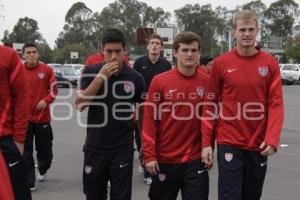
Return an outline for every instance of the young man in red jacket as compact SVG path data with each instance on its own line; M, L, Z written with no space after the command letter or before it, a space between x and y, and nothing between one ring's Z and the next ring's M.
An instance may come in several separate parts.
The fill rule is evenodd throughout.
M24 73L24 69L21 61L16 51L8 47L0 46L0 89L0 148L6 163L12 184L14 195L16 200L31 200L31 194L29 189L26 185L26 173L22 155L23 153L25 136L27 127L28 113L27 107L28 107L27 85Z
M31 43L26 43L22 48L25 60L25 75L29 85L30 109L29 121L24 150L24 159L28 174L27 182L32 191L35 189L35 166L33 156L33 141L35 137L35 145L37 153L38 169L39 172L37 178L40 181L44 181L46 177L46 171L50 168L53 156L52 149L52 145L53 135L50 123L51 119L50 112L50 105L55 99L58 92L56 84L56 79L52 68L38 61L39 55L36 45Z
M244 10L236 13L233 19L233 32L236 38L237 44L236 49L230 51L214 60L206 95L206 99L210 106L206 106L204 110L202 124L202 133L203 159L207 165L211 165L213 159L214 127L217 126L216 135L218 150L217 156L219 171L219 200L259 200L261 196L265 176L267 167L267 157L274 154L277 150L283 122L283 104L281 78L277 61L270 55L260 50L255 48L256 37L258 32L258 25L256 17L254 13L248 10Z
M142 143L146 169L153 175L149 193L150 200L175 200L180 189L183 200L208 200L208 176L207 167L201 160L201 136L199 120L202 107L200 103L203 101L204 93L208 79L208 75L200 70L197 70L201 46L200 37L191 32L182 32L175 37L174 44L174 54L177 64L175 68L154 77L150 85L148 92L148 97L144 105L144 113L142 133Z

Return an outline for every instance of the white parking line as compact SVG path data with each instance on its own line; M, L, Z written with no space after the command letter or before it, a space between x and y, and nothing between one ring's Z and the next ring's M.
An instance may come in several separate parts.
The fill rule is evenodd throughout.
M286 144L282 144L279 146L284 147L288 147L290 145Z

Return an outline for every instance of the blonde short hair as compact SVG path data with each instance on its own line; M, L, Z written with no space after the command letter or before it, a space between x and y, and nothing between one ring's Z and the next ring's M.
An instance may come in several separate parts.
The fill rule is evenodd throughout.
M233 19L233 29L236 29L236 24L237 20L249 20L247 21L254 20L256 23L256 27L258 27L258 23L255 13L249 10L241 10L243 11L239 11L234 14Z

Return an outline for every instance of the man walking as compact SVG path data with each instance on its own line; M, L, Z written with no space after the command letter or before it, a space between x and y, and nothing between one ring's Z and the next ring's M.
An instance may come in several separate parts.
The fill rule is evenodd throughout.
M53 135L51 126L50 105L55 99L58 92L56 84L56 79L52 68L43 63L39 62L39 53L36 45L32 43L26 43L22 49L25 60L25 75L29 86L30 106L29 108L30 112L29 121L24 150L24 158L28 175L27 182L31 190L35 190L35 167L33 155L33 142L35 139L35 145L37 153L38 171L37 179L40 181L44 181L47 175L47 172L51 165L53 156L52 149L52 145Z
M258 30L258 23L255 14L247 9L236 13L233 19L233 32L237 42L237 48L215 59L213 65L206 95L206 99L209 106L205 106L202 123L202 134L203 153L202 157L206 164L211 165L213 158L212 146L214 143L214 127L217 127L216 132L216 137L218 146L217 161L218 159L219 177L218 187L219 191L219 200L260 200L267 167L267 159L277 151L281 131L283 122L283 104L281 78L278 63L272 56L254 47Z
M125 51L125 38L122 32L116 29L106 30L102 39L103 54L105 62L86 67L82 74L80 90L76 99L76 106L80 111L89 106L87 125L87 135L84 147L84 162L83 179L84 191L87 200L93 200L106 199L108 180L111 184L110 197L111 200L123 199L121 200L131 200L132 178L133 154L133 118L132 106L142 101L142 95L145 91L145 86L143 77L124 63Z
M203 101L204 93L208 79L208 75L201 71L197 70L200 54L201 45L199 36L191 32L182 32L175 37L174 44L174 56L176 59L176 67L169 71L155 76L151 83L148 93L148 98L144 106L144 112L142 138L143 150L147 170L153 175L148 197L152 200L176 200L180 189L183 200L208 200L208 177L207 166L201 160L201 136L199 120L202 106L199 103Z
M140 73L141 73L145 81L146 85L146 90L148 91L151 82L154 76L167 71L171 69L171 63L165 59L161 56L163 49L163 41L161 37L157 34L154 34L149 37L147 49L148 49L147 55L138 58L134 63L134 64L133 68ZM141 147L141 142L139 130L137 127L135 130L135 135L137 147L137 149L141 154L140 156L142 161L143 157ZM144 180L146 184L151 184L152 181L151 176L144 168Z
M11 181L15 199L18 200L31 200L31 194L26 182L26 172L22 156L24 148L24 143L28 121L28 94L27 90L28 88L22 63L16 51L8 47L0 46L0 89L0 142L0 148L7 166Z

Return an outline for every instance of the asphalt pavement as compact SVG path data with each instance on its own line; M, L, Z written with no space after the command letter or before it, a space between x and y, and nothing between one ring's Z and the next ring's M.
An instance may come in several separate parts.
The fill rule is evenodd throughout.
M52 123L54 134L54 141L53 145L54 157L52 167L48 172L48 176L45 182L36 182L37 189L33 193L33 200L83 200L84 196L82 190L82 182L83 154L82 149L86 133L85 128L78 125L78 120L85 124L86 112L79 115L74 106L74 96L76 89L59 88L59 97L52 106L54 119ZM262 200L298 200L300 188L300 85L292 85L290 86L284 86L285 114L285 119L279 152L269 158L268 165L268 169L264 187ZM132 195L132 200L147 200L148 186L143 181L143 177L138 171L138 160L136 154L135 158ZM217 200L217 167L215 163L214 167L210 172L210 200Z

